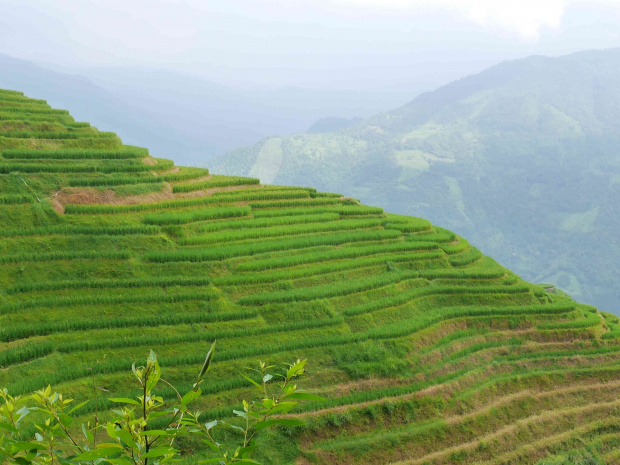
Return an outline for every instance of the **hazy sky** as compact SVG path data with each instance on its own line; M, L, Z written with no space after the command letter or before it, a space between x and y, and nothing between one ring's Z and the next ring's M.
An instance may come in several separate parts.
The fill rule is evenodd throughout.
M413 75L433 77L442 68L462 69L464 73L480 70L495 62L535 54L559 55L579 50L620 46L620 0L607 0L583 2L566 0L189 0L0 0L0 52L19 58L72 68L123 66L160 67L199 75L218 82L243 86L295 86L321 88L378 89L406 87Z

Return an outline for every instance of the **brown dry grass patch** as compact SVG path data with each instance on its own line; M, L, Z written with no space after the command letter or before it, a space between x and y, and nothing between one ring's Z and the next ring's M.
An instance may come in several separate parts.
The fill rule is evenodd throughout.
M165 183L164 191L132 196L117 196L113 189L101 190L93 188L78 188L66 187L54 194L50 199L51 204L57 213L64 214L65 210L65 205L69 204L80 205L93 205L97 204L116 205L143 204L153 203L182 198L190 198L210 196L217 192L230 191L260 187L264 185L250 185L221 187L185 193L173 194L170 184Z

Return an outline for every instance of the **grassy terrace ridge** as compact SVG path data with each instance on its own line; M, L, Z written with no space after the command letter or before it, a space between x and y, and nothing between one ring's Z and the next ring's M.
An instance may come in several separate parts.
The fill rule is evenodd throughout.
M264 435L269 446L258 459L272 464L399 464L536 463L551 455L588 447L609 464L620 463L620 319L521 279L457 235L423 219L385 213L380 207L361 205L354 199L305 187L261 185L259 179L222 176L205 169L177 167L170 161L151 157L146 149L124 145L117 136L76 121L65 111L53 109L41 100L30 100L18 91L0 91L0 385L19 395L52 384L74 398L90 396L92 367L97 385L109 390L107 397L132 396L127 370L152 349L158 353L168 378L185 387L202 364L206 346L217 338L217 381L207 385L199 402L205 420L226 416L251 389L239 372L261 358L277 364L297 358L310 359L303 386L329 399L325 403L303 405L306 428ZM183 460L193 464L207 452L191 442ZM107 416L112 403L100 398L100 417ZM93 406L83 408L84 419L91 417ZM175 392L163 390L163 398L172 398Z

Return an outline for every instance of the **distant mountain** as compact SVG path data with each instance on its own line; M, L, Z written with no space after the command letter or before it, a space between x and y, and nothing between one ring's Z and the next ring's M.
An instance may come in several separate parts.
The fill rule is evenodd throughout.
M204 141L199 142L191 139L177 141L174 127L168 126L167 121L158 119L156 115L143 111L129 100L116 95L83 76L53 71L26 61L16 59L0 54L0 87L11 89L20 89L32 97L45 99L55 106L70 109L77 119L87 121L104 130L115 129L128 144L145 145L148 141L153 148L152 153L161 155L191 153L195 146L202 146L202 156L217 153L223 149L215 144Z
M408 100L400 92L388 90L374 92L300 89L296 88L270 89L236 89L208 81L204 78L161 69L123 68L68 69L55 68L53 64L35 64L0 54L0 87L26 90L27 95L46 99L57 106L70 109L77 118L89 121L103 129L115 129L129 143L149 146L153 154L187 164L195 164L242 145L255 143L272 134L288 134L305 131L316 121L329 115L347 119L356 116L366 117Z
M532 281L553 283L575 297L620 314L620 240L617 232L620 224L620 49L601 51L588 51L557 58L539 56L503 63L425 94L402 107L373 117L336 132L267 138L255 146L235 150L209 163L210 168L230 174L266 173L270 183L314 185L321 189L337 191L383 205L390 211L421 216L467 236L487 253Z
M182 144L192 141L195 147L190 153L192 162L204 161L205 157L200 155L201 141L215 144L219 149L214 153L221 153L240 146L255 143L267 136L303 132L318 120L329 115L347 119L360 115L366 117L407 100L396 92L376 92L316 90L293 88L271 89L236 89L220 85L199 77L163 70L145 70L126 68L111 69L90 69L82 70L91 80L124 101L129 102L143 114L158 118L159 122L175 130L174 138ZM214 155L212 150L207 156ZM173 156L168 153L161 156Z

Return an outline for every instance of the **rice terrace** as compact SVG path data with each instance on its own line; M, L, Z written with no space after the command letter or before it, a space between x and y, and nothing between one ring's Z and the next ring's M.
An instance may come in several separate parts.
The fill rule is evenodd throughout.
M263 185L259 179L218 175L203 168L177 167L170 160L153 158L145 148L124 145L114 133L101 132L40 100L29 99L18 91L1 90L0 95L0 384L12 395L24 395L48 386L77 399L88 399L95 385L101 387L97 406L90 403L77 412L85 422L96 411L104 419L115 406L108 398L136 396L129 374L133 363L156 351L166 379L188 391L212 341L217 340L212 377L204 383L198 405L205 420L228 419L254 387L241 374L262 359L275 366L297 359L308 359L307 371L298 384L326 401L301 403L292 415L305 420L306 426L267 430L258 437L263 445L255 460L268 464L531 464L575 451L598 457L594 463L620 464L620 319L539 285L527 283L462 238L424 219L391 214L340 193L318 192L311 187ZM183 463L198 463L208 452L200 443L186 441L180 458ZM172 388L161 388L165 401L176 398Z

